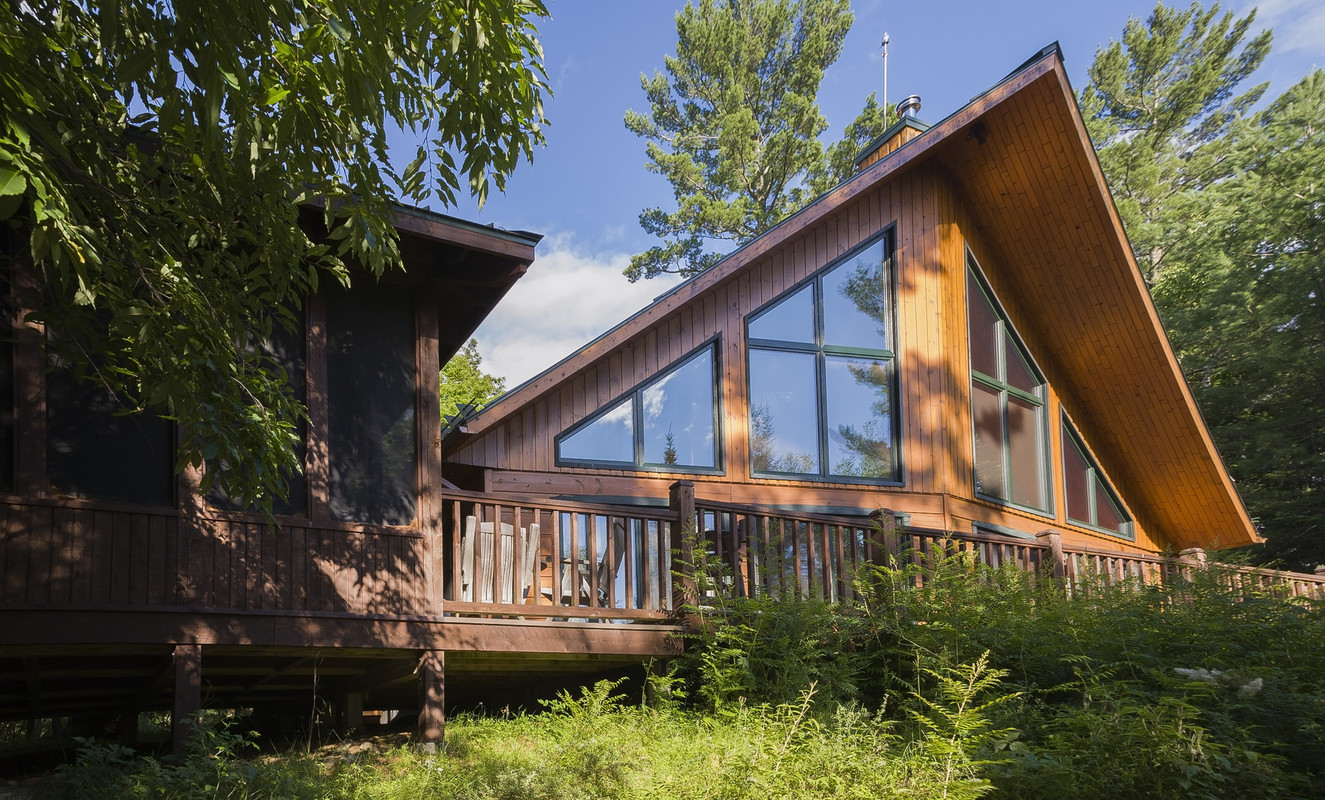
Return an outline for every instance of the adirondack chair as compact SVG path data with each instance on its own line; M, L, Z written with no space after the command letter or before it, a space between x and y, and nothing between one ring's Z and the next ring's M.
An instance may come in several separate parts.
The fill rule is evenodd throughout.
M560 605L570 605L573 593L578 591L578 605L589 606L594 598L598 607L608 607L610 597L610 587L616 576L620 575L625 556L627 543L627 529L623 520L616 520L613 525L611 553L606 547L596 569L597 584L591 588L589 566L584 560L578 563L578 575L573 573L571 562L564 558L561 564ZM545 597L552 599L553 587L545 586L540 590Z
M461 600L469 602L508 603L525 602L530 588L534 585L539 565L540 550L539 543L540 529L536 523L520 529L520 536L516 538L513 524L500 523L500 563L494 570L494 557L497 547L494 522L479 522L475 516L468 516L461 546ZM519 598L514 595L514 584L517 546L519 548L521 569Z

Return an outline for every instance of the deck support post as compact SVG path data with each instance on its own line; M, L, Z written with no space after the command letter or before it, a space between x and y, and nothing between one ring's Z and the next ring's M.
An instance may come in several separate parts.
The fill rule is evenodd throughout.
M435 751L437 745L443 741L445 729L444 651L438 650L428 650L423 653L420 659L418 671L419 681L419 705L417 727L417 740L420 748L428 752Z
M193 735L194 716L201 706L202 649L200 644L176 644L173 655L175 670L174 702L172 717L172 753L178 756L184 754L187 742Z
M1053 580L1065 591L1067 587L1067 565L1063 546L1061 533L1051 530L1044 530L1035 535L1039 542L1048 546L1049 550L1049 556Z
M1187 581L1192 580L1194 569L1200 569L1207 566L1207 555L1203 548L1188 548L1180 551L1177 559L1179 566L1179 574Z
M669 487L669 508L676 516L679 536L675 543L679 546L680 562L677 566L678 580L681 596L680 609L695 609L699 600L695 577L695 557L694 546L698 535L695 525L695 505L694 482L686 480L678 480Z
M342 717L341 726L343 732L349 734L357 731L363 726L363 694L355 692L344 694L341 704Z
M118 723L119 744L131 746L138 744L138 733L139 713L137 709L126 709L121 713Z

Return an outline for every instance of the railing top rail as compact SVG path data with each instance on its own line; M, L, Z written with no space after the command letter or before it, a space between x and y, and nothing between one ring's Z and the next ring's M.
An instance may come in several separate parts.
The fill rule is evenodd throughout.
M1064 554L1071 554L1120 559L1147 563L1164 564L1176 564L1180 561L1174 557L1117 550L1095 547L1088 545L1069 544L1065 543L1063 547Z
M1295 572L1247 565L1227 564L1216 561L1210 561L1207 566L1215 566L1244 574L1253 574L1282 579L1325 585L1325 574L1316 574Z
M676 514L666 507L605 504L559 500L551 497L531 497L523 495L483 492L474 492L447 489L439 492L441 499L468 501L486 505L499 505L573 513L582 513L664 521L673 521Z
M751 506L719 501L714 501L697 498L695 502L696 508L703 510L738 514L756 517L768 517L820 524L838 525L846 527L868 528L873 524L867 515L833 515L782 509L770 506Z

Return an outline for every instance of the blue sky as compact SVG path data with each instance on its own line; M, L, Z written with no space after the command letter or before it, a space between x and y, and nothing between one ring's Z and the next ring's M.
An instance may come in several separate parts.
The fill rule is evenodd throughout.
M630 256L654 244L637 225L639 212L649 206L673 207L670 185L645 169L644 142L625 129L622 120L627 108L647 112L639 77L663 68L663 55L675 53L675 14L684 2L650 0L550 0L551 19L539 25L553 97L546 102L547 144L509 180L506 194L493 194L481 211L471 202L436 210L484 223L545 234L533 267L477 332L485 367L515 387L642 307L675 283L657 279L630 285L620 274ZM922 96L921 119L936 123L994 84L1042 47L1058 40L1074 87L1080 90L1096 50L1119 36L1129 17L1145 18L1154 6L1150 0L1007 0L1003 2L855 0L855 21L838 62L826 73L818 100L830 126L824 140L834 140L859 111L869 92L882 90L883 72L879 41L885 31L890 34L888 92L890 103L912 93ZM1320 0L1272 0L1233 6L1240 14L1258 4L1257 26L1275 29L1274 50L1257 78L1271 83L1270 96L1279 94L1325 60L1325 3Z

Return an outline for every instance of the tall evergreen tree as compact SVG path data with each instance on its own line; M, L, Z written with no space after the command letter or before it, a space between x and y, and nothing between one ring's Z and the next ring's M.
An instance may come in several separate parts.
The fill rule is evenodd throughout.
M1258 518L1268 541L1265 555L1299 569L1325 562L1325 74L1318 69L1260 113L1233 126L1226 139L1225 155L1240 168L1230 179L1174 200L1168 213L1189 222L1169 238L1170 263L1155 288L1155 296L1196 397L1252 515Z
M1271 48L1269 30L1247 39L1256 12L1237 19L1214 4L1206 11L1196 2L1185 10L1170 9L1160 3L1145 22L1129 20L1120 39L1098 52L1088 72L1090 81L1079 97L1087 125L1139 265L1151 285L1164 267L1167 241L1184 221L1173 214L1174 199L1185 192L1198 190L1231 174L1234 168L1219 151L1230 126L1261 98L1267 85L1261 84L1236 95L1239 85L1261 64Z
M695 274L717 262L724 254L707 249L713 242L747 243L849 173L851 158L840 155L855 143L863 144L883 130L883 112L871 97L860 117L846 130L848 143L830 148L831 160L818 138L828 127L815 102L825 69L836 61L853 18L847 0L701 0L677 13L677 56L665 58L665 72L641 78L651 113L626 112L626 128L647 140L648 170L662 174L672 184L678 208L671 213L655 206L640 213L641 226L665 242L633 258L625 273L632 281L666 273Z

